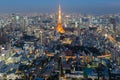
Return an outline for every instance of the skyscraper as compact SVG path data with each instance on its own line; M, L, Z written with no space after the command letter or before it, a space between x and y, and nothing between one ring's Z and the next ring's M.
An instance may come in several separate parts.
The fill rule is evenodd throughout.
M62 26L62 19L61 15L62 17L61 8L59 4L58 18L58 22L57 31L60 33L65 33L65 31Z

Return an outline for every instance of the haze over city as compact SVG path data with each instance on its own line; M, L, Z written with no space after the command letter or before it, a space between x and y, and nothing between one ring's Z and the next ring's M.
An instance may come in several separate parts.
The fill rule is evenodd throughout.
M120 0L1 0L0 5L0 13L11 13L15 12L20 13L26 12L27 13L32 12L30 13L35 12L44 13L48 12L46 13L56 12L57 10L58 3L59 4L61 4L62 8L64 13L78 13L93 14L99 15L100 14L108 14L119 13L120 11L119 6L120 8Z

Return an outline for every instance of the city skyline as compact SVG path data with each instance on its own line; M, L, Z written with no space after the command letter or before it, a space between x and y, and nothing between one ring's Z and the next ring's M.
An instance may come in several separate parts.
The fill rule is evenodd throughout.
M62 0L6 0L1 0L0 3L0 80L120 80L120 12L119 8L120 6L120 0Z
M110 14L119 13L120 11L119 6L120 8L120 0L98 0L100 1L96 0L69 0L71 1L67 0L26 0L22 1L14 0L1 0L0 7L0 13L24 13L22 12L27 13L31 12L30 13L34 12L45 13L57 12L58 5L59 3L62 7L63 12L66 13L77 13L92 14L98 14L96 15L103 14Z

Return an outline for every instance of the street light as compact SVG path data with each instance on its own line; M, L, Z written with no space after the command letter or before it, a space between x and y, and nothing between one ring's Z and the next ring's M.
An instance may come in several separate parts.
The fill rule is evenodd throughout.
M119 47L120 49L120 44Z
M105 34L105 38L109 37L108 36L108 34Z

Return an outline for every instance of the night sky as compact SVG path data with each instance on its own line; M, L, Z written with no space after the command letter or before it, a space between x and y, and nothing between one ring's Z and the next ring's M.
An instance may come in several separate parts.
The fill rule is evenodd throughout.
M93 14L107 14L116 13L120 13L120 0L0 0L0 13L11 13L16 12L20 13L25 12L38 12L42 13L46 12L47 13L52 12L56 12L58 7L59 2L60 3L62 8L62 11L65 13L78 13Z

